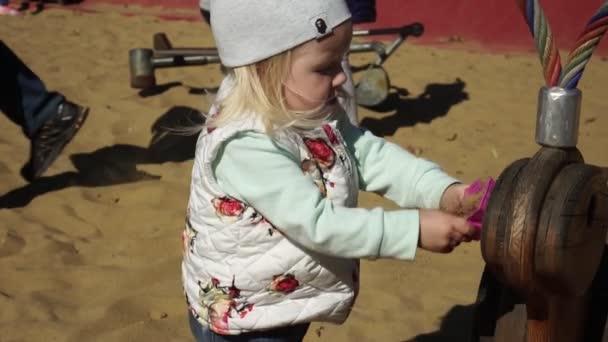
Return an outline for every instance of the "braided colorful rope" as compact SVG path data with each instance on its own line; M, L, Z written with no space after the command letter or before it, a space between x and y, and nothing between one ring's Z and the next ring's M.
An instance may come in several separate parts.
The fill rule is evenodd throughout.
M516 0L528 25L530 31L535 39L537 49L540 55L540 59L546 84L548 86L557 86L561 73L561 64L560 57L555 40L545 15L540 5L538 0Z
M608 29L608 1L606 1L589 21L584 31L576 41L575 48L569 55L562 74L560 82L560 86L564 88L571 89L576 88L583 73L586 65L589 61L596 47L599 43L602 37Z
M606 0L587 25L584 31L579 37L575 45L575 49L569 54L567 62L563 70L561 64L560 57L555 40L545 15L540 5L539 0L516 0L518 5L535 40L537 49L540 55L540 59L546 84L549 87L559 86L564 88L571 89L576 88L585 68L591 57L595 49L602 37L608 29L608 0Z

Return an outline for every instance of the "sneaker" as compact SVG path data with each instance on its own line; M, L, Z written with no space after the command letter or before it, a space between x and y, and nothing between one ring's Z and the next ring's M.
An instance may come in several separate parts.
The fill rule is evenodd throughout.
M19 12L15 9L10 6L4 6L0 5L0 15L16 16L19 15Z
M22 1L19 8L18 9L19 12L23 12L28 10L30 6L30 2L28 1Z
M62 150L68 144L78 131L83 124L88 114L89 109L70 102L66 100L58 106L58 115L46 121L31 140L30 161L22 168L22 176L29 181L31 181L41 176L55 160Z

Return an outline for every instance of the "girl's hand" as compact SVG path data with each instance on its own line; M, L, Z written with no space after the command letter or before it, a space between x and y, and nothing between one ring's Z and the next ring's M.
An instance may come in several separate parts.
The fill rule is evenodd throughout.
M468 242L472 240L475 235L475 229L467 222L465 218L457 216L438 210L420 210L420 229L419 246L424 249L434 252L443 253L449 253L463 241Z
M465 190L470 184L466 184L456 183L449 186L444 192L440 201L440 210L456 215L461 216L468 216L466 205L464 202L465 196Z
M444 211L458 216L467 217L474 213L477 210L484 195L490 186L489 181L478 181L476 184L478 187L477 191L469 191L467 194L467 189L472 185L468 184L453 184L446 189L440 201L440 209Z

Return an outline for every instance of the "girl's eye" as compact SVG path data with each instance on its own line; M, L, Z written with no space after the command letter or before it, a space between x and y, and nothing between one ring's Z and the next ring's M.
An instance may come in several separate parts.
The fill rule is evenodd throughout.
M324 68L318 71L318 73L329 76L332 76L340 72L341 68L341 65L335 65L325 68Z

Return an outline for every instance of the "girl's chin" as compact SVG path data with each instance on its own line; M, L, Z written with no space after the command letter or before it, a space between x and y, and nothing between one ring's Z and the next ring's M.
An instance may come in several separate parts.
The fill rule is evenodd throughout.
M300 110L303 111L320 111L326 109L326 108L335 106L338 102L337 97L333 97L325 101L321 101L313 105L305 106L308 108L302 109Z
M288 107L289 110L299 112L317 112L321 110L326 107L326 103L319 103L318 105L314 106L310 105L304 106Z

